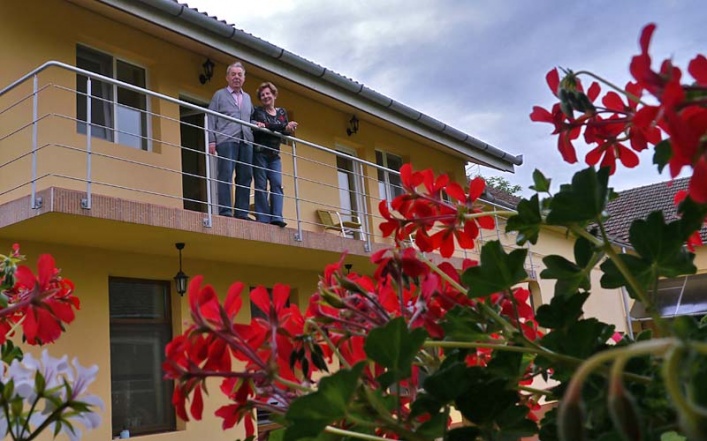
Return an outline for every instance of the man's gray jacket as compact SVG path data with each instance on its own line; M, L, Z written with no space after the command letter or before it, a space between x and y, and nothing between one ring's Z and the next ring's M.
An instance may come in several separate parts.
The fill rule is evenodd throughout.
M218 144L229 141L234 142L239 142L243 140L249 142L253 142L253 134L250 127L210 115L208 116L209 142ZM241 120L250 122L253 109L251 98L244 90L243 93L241 109L239 109L233 96L226 87L217 91L214 95L209 105L209 109Z

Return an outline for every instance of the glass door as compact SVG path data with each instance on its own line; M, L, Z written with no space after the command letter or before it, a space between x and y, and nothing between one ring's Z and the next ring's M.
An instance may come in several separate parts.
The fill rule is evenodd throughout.
M340 203L340 208L339 212L343 221L350 221L362 223L364 233L366 230L364 219L365 211L365 202L362 181L362 171L360 163L352 159L356 154L352 151L347 149L339 148L337 151L343 155L337 156L337 169Z

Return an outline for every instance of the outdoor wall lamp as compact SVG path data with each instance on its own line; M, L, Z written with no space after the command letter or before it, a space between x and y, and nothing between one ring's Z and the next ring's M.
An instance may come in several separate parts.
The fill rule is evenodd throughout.
M205 62L202 64L203 72L199 77L199 82L203 85L211 79L213 75L214 64L208 57Z
M178 249L179 255L179 271L174 277L175 284L177 292L182 296L184 295L187 290L187 286L189 277L183 272L182 267L182 251L185 247L185 243L175 243L175 247Z
M348 263L344 265L346 271L346 275L350 275L349 274L353 266L353 264Z
M349 126L346 131L347 135L350 136L357 133L359 128L359 121L355 115L353 115L349 121Z

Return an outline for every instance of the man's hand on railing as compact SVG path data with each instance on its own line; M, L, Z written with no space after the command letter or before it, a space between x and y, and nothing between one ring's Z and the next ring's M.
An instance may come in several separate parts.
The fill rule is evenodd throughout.
M210 154L215 155L216 153L216 143L209 143L208 150Z

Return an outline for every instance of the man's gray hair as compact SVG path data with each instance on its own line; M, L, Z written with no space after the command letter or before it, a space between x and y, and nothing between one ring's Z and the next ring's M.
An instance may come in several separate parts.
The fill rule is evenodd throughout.
M244 66L240 61L237 61L228 66L228 67L226 71L227 74L231 72L229 71L233 68L241 68L244 74L246 73L246 70Z

